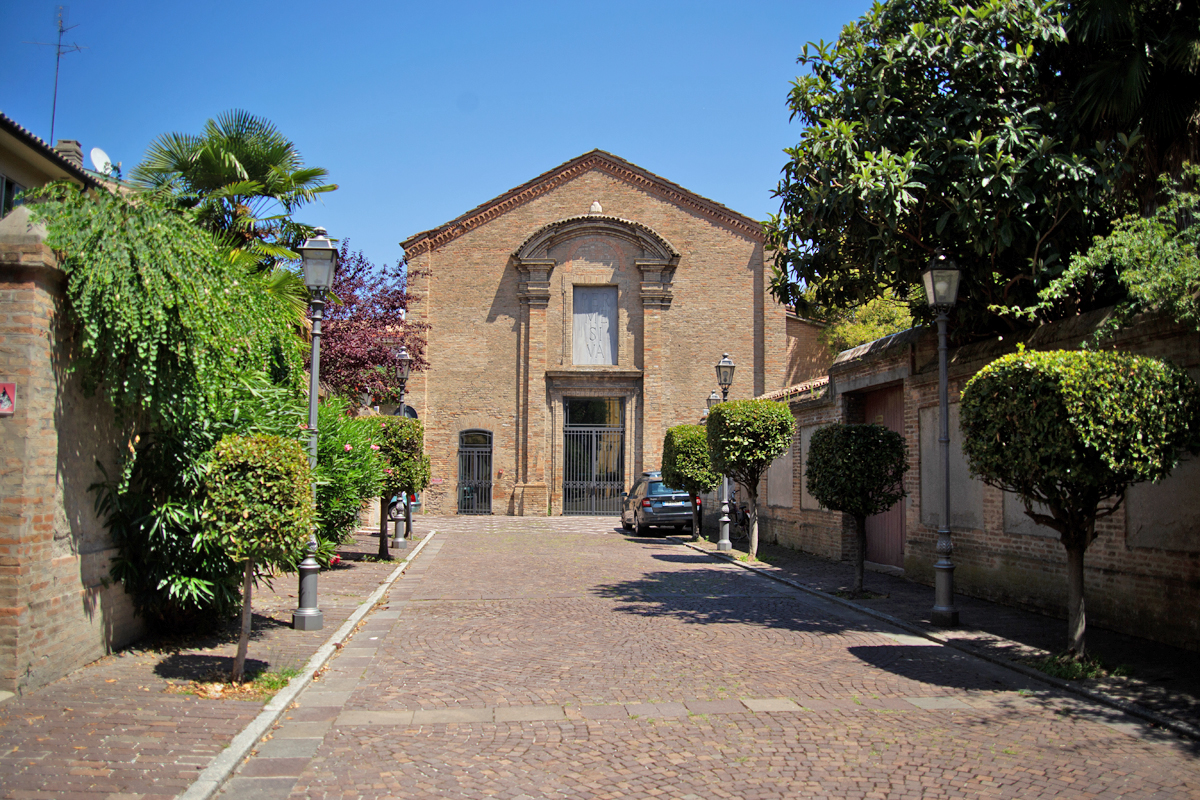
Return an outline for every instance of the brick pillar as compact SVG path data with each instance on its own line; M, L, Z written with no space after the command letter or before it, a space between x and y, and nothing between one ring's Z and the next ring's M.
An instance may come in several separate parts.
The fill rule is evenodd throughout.
M54 296L60 291L63 277L52 251L40 241L41 236L31 235L23 241L11 236L0 242L0 285L4 298L0 305L0 381L16 383L16 414L0 419L0 451L9 466L0 479L0 690L14 691L23 686L27 666L35 660L32 599L37 583L45 580L39 567L48 562L53 542L54 498L57 440L54 430L55 385L50 370L53 337Z
M523 278L519 292L522 308L520 386L520 414L518 440L518 458L519 482L515 488L515 514L522 516L547 516L549 496L547 480L547 469L549 461L549 412L546 389L547 349L547 312L550 296L550 276L555 265L554 259L527 259L517 263Z
M642 469L658 469L661 465L662 444L665 433L663 409L668 406L666 394L669 388L662 378L665 360L669 356L665 351L665 337L662 329L664 312L669 308L672 297L670 290L671 264L663 261L638 260L634 262L642 272L641 297L643 304L642 377Z
M19 207L0 221L0 382L15 384L15 413L0 417L0 459L6 467L0 475L0 691L24 691L49 683L140 634L140 624L121 585L107 582L110 559L115 555L108 534L93 512L94 496L87 488L101 478L94 464L100 458L111 468L115 462L112 411L101 399L84 397L77 379L62 371L70 356L69 333L62 315L65 278L51 249L44 244L45 229L31 223L27 207Z

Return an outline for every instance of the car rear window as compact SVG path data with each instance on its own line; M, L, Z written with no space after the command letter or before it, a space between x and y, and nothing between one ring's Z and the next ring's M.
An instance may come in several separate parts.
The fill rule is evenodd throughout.
M668 487L660 481L653 481L649 483L648 491L648 495L653 496L658 496L685 493L679 490Z

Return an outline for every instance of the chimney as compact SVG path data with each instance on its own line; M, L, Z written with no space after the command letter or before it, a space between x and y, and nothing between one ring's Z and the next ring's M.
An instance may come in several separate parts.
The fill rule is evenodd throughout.
M82 149L79 141L75 140L59 139L54 149L58 154L78 168L83 170L83 160Z

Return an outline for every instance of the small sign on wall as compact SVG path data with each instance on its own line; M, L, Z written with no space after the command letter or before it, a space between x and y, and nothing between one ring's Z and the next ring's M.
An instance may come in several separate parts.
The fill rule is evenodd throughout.
M12 416L15 412L16 400L15 383L0 383L0 416Z

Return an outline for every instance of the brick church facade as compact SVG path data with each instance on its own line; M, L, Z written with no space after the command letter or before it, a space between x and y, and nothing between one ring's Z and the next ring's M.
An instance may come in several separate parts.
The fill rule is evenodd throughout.
M663 435L671 425L699 422L715 384L714 364L728 352L738 367L730 399L755 397L809 376L791 374L802 361L789 352L789 315L769 296L760 223L598 149L572 160L440 226L404 240L417 302L409 318L428 323L427 370L409 380L409 401L426 425L426 450L433 463L433 483L425 492L425 510L432 513L487 513L503 515L617 514L620 495L643 470L659 469Z

